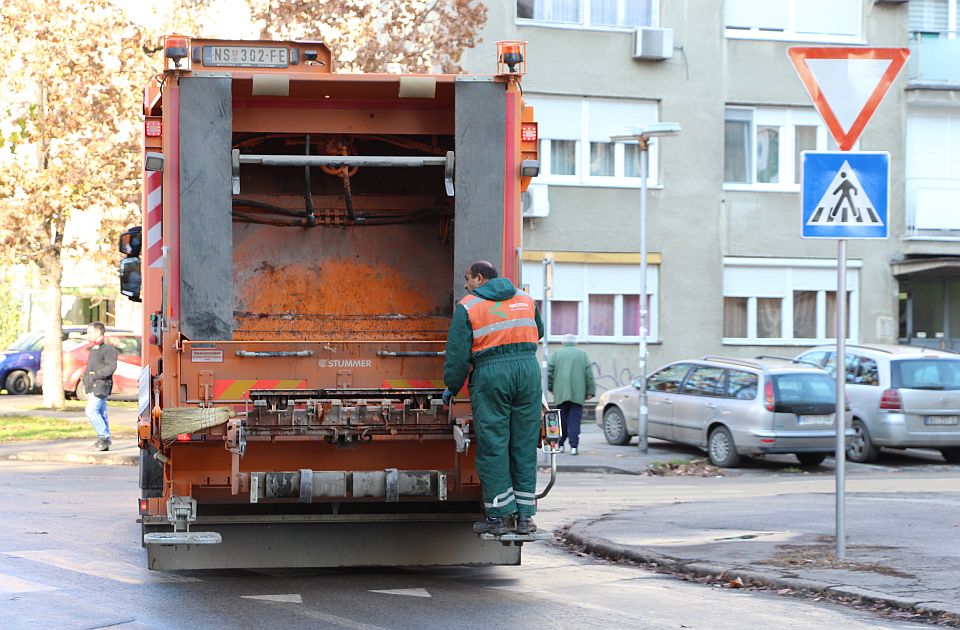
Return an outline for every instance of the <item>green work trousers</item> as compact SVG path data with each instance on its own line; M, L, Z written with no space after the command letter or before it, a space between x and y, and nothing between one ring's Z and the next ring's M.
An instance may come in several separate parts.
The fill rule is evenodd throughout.
M515 513L531 517L536 511L537 448L540 434L542 392L540 367L535 355L509 355L476 362L470 377L469 387L477 441L476 465L481 482L485 511L488 516L503 516Z

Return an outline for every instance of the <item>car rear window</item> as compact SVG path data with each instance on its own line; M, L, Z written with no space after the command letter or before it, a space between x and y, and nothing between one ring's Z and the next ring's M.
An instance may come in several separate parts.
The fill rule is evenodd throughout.
M836 400L836 384L834 379L826 373L793 373L774 375L772 379L776 390L775 394L777 402L788 403L821 404L828 403L834 404Z
M953 390L960 389L960 360L954 359L932 358L923 358L891 361L891 378L892 386L896 388L940 390Z

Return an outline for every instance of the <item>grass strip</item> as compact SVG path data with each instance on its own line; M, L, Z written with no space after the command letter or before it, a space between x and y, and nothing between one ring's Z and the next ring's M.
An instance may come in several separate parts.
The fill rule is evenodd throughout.
M0 416L0 443L37 440L52 440L72 438L96 438L96 434L90 425L85 422L78 422L62 419L28 415L16 416ZM135 427L119 426L111 426L111 433L115 436L130 436L136 433Z

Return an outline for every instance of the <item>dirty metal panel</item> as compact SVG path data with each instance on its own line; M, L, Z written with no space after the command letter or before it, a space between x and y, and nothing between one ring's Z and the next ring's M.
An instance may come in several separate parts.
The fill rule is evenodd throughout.
M477 260L488 260L497 265L501 259L504 239L504 210L503 206L505 178L504 158L505 152L506 106L504 84L491 81L457 81L455 88L456 109L455 116L455 145L456 161L455 184L454 263L452 276L455 301L463 297L463 273L468 265Z
M403 224L355 227L320 227L309 229L242 223L233 224L233 277L236 290L234 317L235 340L444 340L452 311L451 262L450 249L435 221Z
M233 335L233 248L231 162L232 130L231 78L183 77L179 82L181 99L180 180L181 189L180 210L181 332L190 339L229 340Z

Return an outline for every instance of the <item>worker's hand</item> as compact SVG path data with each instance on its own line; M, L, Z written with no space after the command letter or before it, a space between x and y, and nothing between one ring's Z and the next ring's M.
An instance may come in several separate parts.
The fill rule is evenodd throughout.
M449 406L450 402L455 393L448 388L446 388L442 395L442 401L445 406Z

